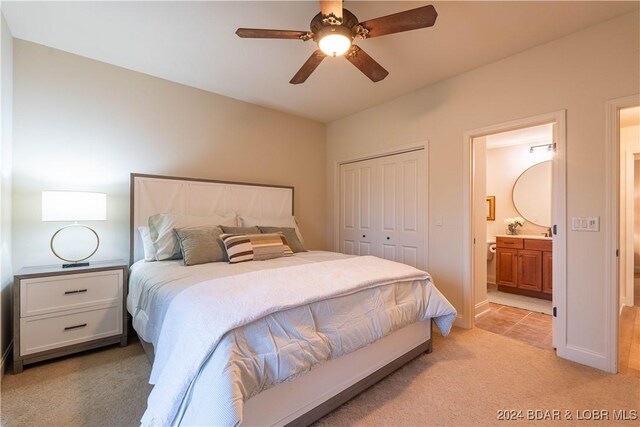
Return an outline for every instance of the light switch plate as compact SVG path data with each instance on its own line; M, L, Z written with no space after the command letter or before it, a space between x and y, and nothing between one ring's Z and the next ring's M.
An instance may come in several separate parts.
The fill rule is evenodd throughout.
M581 228L580 218L578 217L572 217L572 225L571 229L574 231L577 231L581 230L580 226Z
M438 226L443 226L443 216L441 215L436 215L435 218L435 225Z
M572 217L571 224L571 229L574 231L579 231L600 232L600 217Z

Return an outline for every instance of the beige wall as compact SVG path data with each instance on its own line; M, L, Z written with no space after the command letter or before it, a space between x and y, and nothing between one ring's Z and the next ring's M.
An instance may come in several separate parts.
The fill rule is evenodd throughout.
M51 235L62 223L41 223L41 190L73 190L107 192L108 221L93 223L101 238L101 247L94 259L129 258L129 173L134 172L295 186L295 209L305 241L310 248L323 249L325 245L325 125L268 109L24 41L15 40L13 193L14 267L58 263L47 247Z
M1 248L0 271L0 354L4 357L11 340L11 307L12 259L11 255L12 249L11 213L12 205L12 123L13 83L13 39L4 17L0 12L0 98L1 102L0 127L1 131L0 154L0 244ZM4 370L4 362L0 369Z
M640 38L638 13L634 12L455 77L381 105L329 124L327 133L328 213L327 240L333 248L333 215L334 164L338 159L417 141L429 140L429 255L429 269L437 285L463 315L463 291L463 244L467 236L463 236L463 158L468 146L462 139L465 131L563 109L567 109L567 216L598 216L602 217L601 230L607 230L605 163L605 104L607 100L640 92ZM568 344L581 351L605 355L606 325L604 253L606 233L567 232ZM441 214L445 225L436 228L432 220Z

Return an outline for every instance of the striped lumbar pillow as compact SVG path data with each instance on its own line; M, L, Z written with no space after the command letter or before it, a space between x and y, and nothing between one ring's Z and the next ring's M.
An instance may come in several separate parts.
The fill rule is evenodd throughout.
M293 255L292 251L283 235L279 233L267 233L265 234L223 234L220 236L225 246L230 264L254 260L259 261Z

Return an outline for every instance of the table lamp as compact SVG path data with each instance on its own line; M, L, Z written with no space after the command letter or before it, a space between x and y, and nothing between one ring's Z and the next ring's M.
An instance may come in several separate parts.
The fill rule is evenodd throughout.
M62 265L63 268L68 268L88 266L90 262L83 262L95 254L98 249L100 241L98 235L95 230L85 225L77 223L80 221L91 221L106 220L106 194L102 193L84 192L56 191L42 191L42 221L73 221L74 223L63 227L56 231L51 238L50 245L51 250L55 256L62 260L68 262ZM54 244L55 238L64 230L72 227L82 227L90 231L96 237L96 244L95 248L89 255L78 258L70 258L61 256L55 249Z

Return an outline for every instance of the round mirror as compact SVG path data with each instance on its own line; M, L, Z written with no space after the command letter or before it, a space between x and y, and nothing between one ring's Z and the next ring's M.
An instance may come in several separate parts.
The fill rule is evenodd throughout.
M523 172L516 181L513 188L512 198L515 207L519 214L526 220L539 226L550 227L551 221L551 180L552 174L551 161L545 161L534 165Z

